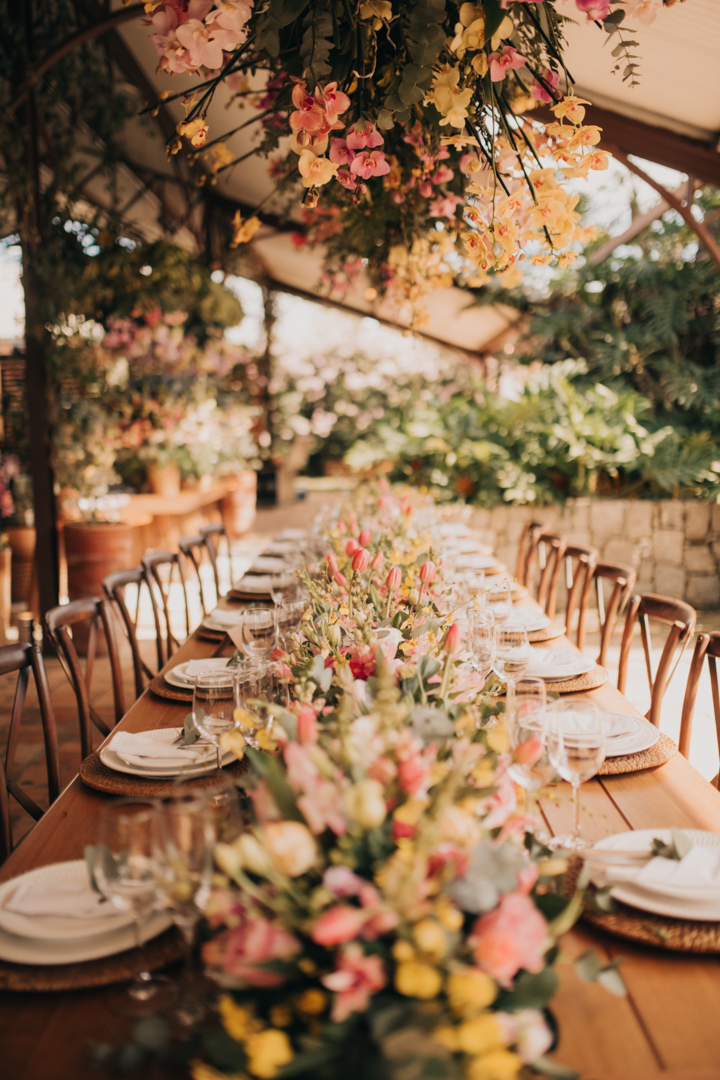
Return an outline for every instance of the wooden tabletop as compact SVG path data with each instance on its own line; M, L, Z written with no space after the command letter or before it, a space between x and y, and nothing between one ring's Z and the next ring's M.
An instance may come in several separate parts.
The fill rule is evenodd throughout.
M641 946L606 935L581 923L563 938L559 991L551 1005L560 1025L560 1042L554 1058L578 1071L584 1080L717 1080L720 1075L720 958L693 957ZM128 1027L105 1008L102 990L57 994L0 994L0 1043L5 1076L18 1080L97 1080L99 1074L90 1063L90 1040L118 1043ZM720 831L720 794L678 753L666 765L636 773L604 777L588 782L581 788L582 832L594 841L622 830L675 826ZM43 864L82 857L85 844L94 842L99 809L110 797L87 788L76 778L0 870L0 882ZM592 946L609 959L623 956L622 975L628 990L627 998L616 998L600 986L583 984L570 961ZM121 722L122 728L132 732L181 724L188 704L160 700L146 691ZM542 807L549 829L556 834L572 831L570 787L560 783L553 798L543 800ZM638 713L615 687L609 684L586 694L606 711ZM216 654L219 646L191 637L167 666ZM569 647L569 639L562 637L535 647Z

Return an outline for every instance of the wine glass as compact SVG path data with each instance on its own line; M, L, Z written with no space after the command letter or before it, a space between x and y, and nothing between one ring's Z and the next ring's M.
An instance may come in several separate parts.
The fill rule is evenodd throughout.
M561 777L572 785L574 812L573 834L553 838L551 847L579 851L591 844L581 836L580 819L579 788L582 783L596 775L605 758L605 743L601 711L587 698L563 698L546 708L545 717L546 738L549 759Z
M288 572L273 574L271 577L270 594L273 601L276 605L285 601L294 600L297 593L298 585L298 579Z
M235 707L237 711L238 724L247 743L254 748L258 749L257 734L260 729L268 727L272 719L267 707L271 695L270 684L271 678L269 665L250 659L234 667L233 684Z
M241 626L241 639L245 653L251 658L258 659L267 659L275 646L275 614L273 609L258 605L251 605L244 610Z
M288 643L288 636L291 630L298 626L302 619L306 604L304 600L288 600L276 602L275 614L277 646L286 650Z
M193 952L198 922L209 897L212 877L215 834L207 799L199 792L176 784L168 796L162 799L157 831L155 866L157 888L175 924L181 931L185 945L185 957L180 1000L174 1012L175 1017L183 1027L189 1028L203 1018L206 1011L193 970Z
M141 951L143 943L143 927L158 903L155 860L159 814L158 804L154 800L123 799L102 807L98 824L98 841L94 851L94 880L101 892L115 907L132 915L140 967L128 988L111 997L111 1008L121 1015L140 1018L162 1010L174 1000L175 992L170 980L163 976L153 975L143 965Z
M529 665L531 653L526 631L524 625L517 623L504 623L495 627L495 655L493 663L493 671L512 688L515 682L522 677Z
M218 773L222 767L220 741L222 736L235 728L237 724L234 714L235 706L233 689L234 677L232 668L228 672L199 674L196 679L193 693L192 716L196 729L215 745Z
M503 624L509 620L513 612L512 603L511 589L507 579L504 578L492 586L486 591L485 599L487 604L494 614L495 618L495 623L499 626Z
M552 780L555 774L555 769L548 757L545 727L545 711L547 703L546 687L542 679L531 677L523 677L508 691L505 714L505 725L513 755L513 759L507 771L513 780L529 794L533 794Z
M214 841L230 843L236 839L245 828L245 821L242 813L238 789L231 777L222 773L215 776L212 783L208 786L206 781L199 781L195 778L182 778L174 781L172 793L176 797L189 795L202 801L208 810Z
M495 634L494 617L492 611L471 612L470 625L470 638L472 662L473 669L484 678L488 676L493 667L495 652Z

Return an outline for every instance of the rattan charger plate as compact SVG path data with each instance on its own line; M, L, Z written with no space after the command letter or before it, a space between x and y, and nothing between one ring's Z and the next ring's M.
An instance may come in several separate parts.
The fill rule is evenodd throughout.
M157 937L145 943L141 950L131 949L105 958L63 965L31 965L15 963L0 960L0 990L31 992L52 992L104 986L130 979L135 976L141 964L147 970L157 970L182 958L185 948L181 934L174 926Z
M658 741L647 750L636 753L606 759L599 771L599 775L617 775L634 772L663 765L677 752L677 747L674 741L661 732Z
M200 639L205 641L214 642L219 644L223 642L227 635L226 631L217 631L206 628L200 625L195 632L195 636Z
M158 696L164 699L183 703L187 704L192 702L193 694L193 688L191 687L186 690L182 688L172 686L161 676L157 676L152 679L148 685L148 689Z
M713 954L720 953L720 922L714 922L676 918L649 913L617 901L617 911L605 914L599 914L586 906L583 911L582 918L593 925L613 935L644 944L677 952ZM573 891L583 860L573 855L566 879L566 890Z
M591 670L582 675L569 679L555 682L546 680L545 685L547 691L561 693L573 693L591 690L603 686L609 678L608 670L596 664Z
M552 623L543 629L528 632L528 641L531 643L537 643L555 639L564 635L566 631L564 626Z
M129 797L154 798L166 795L171 784L182 777L178 776L162 778L148 778L117 772L104 764L100 758L98 750L82 761L79 772L80 778L87 786L105 793ZM234 761L223 769L224 773L234 777L241 775L247 769L247 763L243 761ZM193 783L199 787L212 787L215 782L216 772L191 777Z

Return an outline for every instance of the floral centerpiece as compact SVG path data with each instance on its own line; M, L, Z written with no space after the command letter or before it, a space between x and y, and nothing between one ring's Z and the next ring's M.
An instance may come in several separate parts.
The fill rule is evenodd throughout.
M255 720L240 712L240 729L224 739L251 766L241 781L250 800L251 824L234 843L218 845L216 858L226 877L206 910L212 933L202 957L226 989L218 1003L224 1029L206 1042L205 1060L193 1062L194 1080L226 1075L265 1078L280 1076L336 1077L350 1067L359 1077L466 1077L470 1080L511 1080L532 1064L542 1072L555 1037L546 1007L556 988L557 936L573 922L578 906L555 886L565 864L531 839L506 768L511 759L497 701L482 693L482 679L465 667L461 629L448 610L443 567L424 528L414 525L414 503L383 488L379 498L345 514L330 533L326 573L305 579L312 599L288 651L275 653L278 676L292 684L293 704L273 707L276 721L261 737L262 751L247 745L240 731Z

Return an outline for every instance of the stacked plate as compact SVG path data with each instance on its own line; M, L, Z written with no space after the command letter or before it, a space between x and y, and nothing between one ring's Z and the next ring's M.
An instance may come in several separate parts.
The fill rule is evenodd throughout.
M100 751L99 755L103 764L117 772L149 779L155 778L159 779L196 776L213 772L217 766L217 757L214 745L200 739L189 747L182 743L183 729L165 728L148 731L135 735L125 732L118 732ZM230 764L234 755L227 751L222 758L223 765Z
M643 752L655 745L660 735L659 729L642 717L608 713L603 712L602 717L605 736L605 749L606 757L616 757Z
M243 615L242 610L230 610L217 608L203 620L202 626L210 630L227 633L229 631L236 628L241 624Z
M538 631L546 628L551 623L551 619L542 611L531 608L521 609L523 608L513 609L512 616L513 624L519 624L523 625L528 633Z
M572 649L533 649L529 665L525 673L528 676L541 678L550 682L557 682L570 680L586 673L595 667L595 662Z
M132 919L128 913L120 911L94 892L90 884L86 865L83 859L40 867L0 885L0 959L17 963L40 965L61 965L102 958L133 948L135 944L135 933ZM165 911L152 914L143 930L143 938L146 942L171 926L171 920Z
M231 670L228 666L228 659L224 657L213 657L202 660L193 660L182 663L163 673L164 680L172 686L183 689L193 690L198 674L208 675L231 674Z
M456 568L459 570L488 570L494 567L498 566L498 559L492 554L489 555L477 552L458 555L456 561Z
M275 579L272 573L261 574L249 573L242 577L238 582L234 584L231 590L231 595L235 595L243 598L247 597L261 599L270 598L272 585ZM283 562L283 569L287 565Z
M601 886L610 885L613 897L636 908L657 914L702 921L720 921L720 834L698 830L682 830L692 847L682 859L650 858L646 863L628 864L610 862L593 865L592 883ZM659 839L668 844L671 839L671 829L645 829L613 835L596 844L595 848L604 851L650 853L653 840Z

